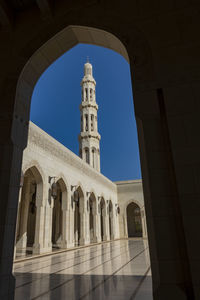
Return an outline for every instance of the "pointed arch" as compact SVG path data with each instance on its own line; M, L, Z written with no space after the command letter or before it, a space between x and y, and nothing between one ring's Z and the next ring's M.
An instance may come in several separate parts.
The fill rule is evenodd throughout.
M75 246L81 245L82 242L85 237L85 233L84 214L86 209L85 200L85 192L82 186L83 185L79 183L74 194L74 242Z
M126 208L127 220L127 227L128 237L141 237L143 236L142 227L141 211L139 206L134 202L133 201L129 203Z
M43 169L40 164L37 160L32 160L26 164L22 166L22 170L23 174L25 174L27 170L31 169L35 169L35 173L36 177L40 180L41 179L43 183L45 182L46 178L45 171L44 173Z
M32 252L34 251L35 239L37 232L40 228L36 225L37 219L36 219L38 211L43 202L43 179L41 173L35 165L28 168L24 168L24 180L22 189L21 194L21 198L19 202L19 207L18 211L16 237L16 247L19 252L22 251L27 253L27 251Z
M97 240L97 200L94 193L92 191L89 198L89 225L90 239L90 243L96 242Z
M134 198L132 198L127 201L126 202L124 206L124 213L126 216L127 207L129 204L133 202L138 205L141 210L144 208L144 204L142 205L141 206L141 202Z
M57 188L56 191L56 197L54 198L54 202L52 216L52 247L57 248L62 248L65 243L65 238L63 237L67 235L65 234L66 230L66 225L67 227L66 220L66 211L68 204L68 191L66 183L61 175L57 180L56 183Z

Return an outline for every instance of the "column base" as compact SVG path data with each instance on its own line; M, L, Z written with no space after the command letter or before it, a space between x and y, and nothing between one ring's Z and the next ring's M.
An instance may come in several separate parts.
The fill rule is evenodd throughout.
M103 241L109 241L109 237L106 235L103 236Z
M88 239L82 238L79 240L79 245L82 246L91 244L90 243L90 241Z
M69 248L73 248L74 247L74 243L72 242L68 242L67 246L68 250Z
M45 248L43 247L39 244L34 244L33 247L33 252L32 250L33 254L40 254L48 252L51 252L52 251L52 247L47 247Z
M64 241L60 242L59 244L57 244L60 249L66 249L74 247L74 243L66 241Z
M16 249L21 249L19 250L23 249L26 249L27 245L27 237L26 232L24 235L20 237L18 241L16 243Z
M113 234L112 236L111 234L110 239L110 240L114 240L115 239Z
M102 237L97 237L97 241L95 242L100 243L102 241L101 238Z

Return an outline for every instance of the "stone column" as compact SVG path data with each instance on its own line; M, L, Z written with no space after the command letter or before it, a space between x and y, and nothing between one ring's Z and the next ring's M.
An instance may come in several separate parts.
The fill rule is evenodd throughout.
M21 164L22 154L23 148L18 146L12 141L9 142L9 137L7 136L8 140L4 142L2 141L8 132L10 130L5 126L9 126L8 121L8 117L9 113L3 117L4 119L3 123L8 125L0 126L1 139L0 146L0 188L2 197L0 203L0 299L12 300L14 299L15 283L15 279L12 273L14 252L15 235L16 221L17 215L18 199L20 179L21 169ZM1 106L1 118L2 118L3 110Z
M114 231L113 220L114 222L113 217L113 212L109 212L108 216L109 220L109 232L110 240L114 239Z
M175 299L200 299L200 279L199 275L200 265L200 249L199 236L196 232L200 222L199 214L200 208L199 194L200 196L199 183L199 176L200 172L199 155L200 144L199 133L199 104L197 105L199 97L199 87L189 86L183 86L174 82L174 86L170 86L141 92L134 91L135 110L137 123L140 149L140 154L143 178L144 197L148 230L148 236L150 253L153 284L153 291L154 299L170 299L171 296Z
M93 238L93 242L97 242L98 240L98 231L97 233L98 229L98 215L95 211L93 214L93 227L94 233Z
M90 238L90 213L89 200L89 196L88 198L87 202L88 201L86 205L86 220L85 218L86 224L85 222L86 234L85 232L86 236L86 240L88 244L91 243Z
M46 204L44 208L44 219L45 217L44 226L44 246L45 252L50 252L52 249L52 245L50 240L49 239L49 230L52 229L48 226L50 226L50 208L48 204Z
M71 203L68 202L70 202L69 199L70 199L68 195L70 194L71 197L71 194L68 190L68 193L65 189L65 191L62 191L62 198L61 209L62 215L61 236L60 240L59 245L60 248L65 249L68 247L68 241L69 235L68 231L69 229L68 225L69 227L68 221L69 223L69 207Z
M23 106L23 98L19 101L16 110L15 107L15 97L18 78L25 61L21 56L17 64L16 61L20 56L16 56L9 51L13 46L11 34L5 34L7 41L1 41L2 46L0 50L1 61L0 92L1 103L0 116L0 188L1 192L0 211L0 299L13 300L14 298L15 286L15 279L12 273L14 252L15 235L17 212L19 196L19 191L21 172L22 156L24 148L26 147L28 128L27 118L25 116L25 111L29 111L27 105Z
M97 209L95 218L96 222L96 230L97 242L101 242L101 216L100 212L101 212L100 206L100 202L98 199L97 204Z
M108 210L108 206L105 200L105 208L103 212L103 228L104 234L103 239L104 241L108 241L110 237L109 232L109 219Z
M19 225L20 221L21 207L22 193L22 187L20 187L19 194L18 209L17 213L16 228L16 239L19 232L20 226L19 227L20 223Z
M147 238L147 234L146 223L146 219L144 207L141 209L141 216L142 228L143 238Z
M45 251L44 242L44 234L45 214L45 209L44 209L46 197L46 192L48 188L45 182L41 182L37 183L36 205L36 213L35 232L35 238L33 248L33 254L39 254L44 252Z
M45 249L44 248L44 242L43 244L44 238L44 217L45 219L44 210L44 206L40 204L41 205L37 205L36 203L36 216L35 233L35 238L33 248L33 254L38 254L43 253Z
M114 226L116 226L115 235L116 233L115 237L116 238L114 239L119 238L121 237L120 230L120 223L122 220L120 217L120 213L116 212L116 216L115 221L116 222Z
M69 195L70 195L69 199L68 210L68 216L69 216L67 224L68 224L67 232L68 236L68 247L70 248L75 246L74 233L74 216L75 204L73 200L74 200L73 193L73 191L70 191Z
M87 236L87 231L86 226L88 226L88 213L84 211L81 212L80 221L80 245L86 245L90 243L90 242Z
M16 244L16 248L22 250L23 248L25 252L26 251L27 243L27 227L29 208L29 204L31 195L30 194L30 182L28 179L25 187L23 195L21 196L25 198L21 201L23 201L23 205L21 208L19 220L19 239L18 239Z
M16 228L15 234L15 238L14 253L14 261L16 257L16 248L17 236L19 232L19 224L20 220L21 208L21 203L22 191L22 187L20 187L19 194L18 208L17 213Z
M68 246L69 248L74 247L74 210L72 209L70 209L68 213L69 213L68 226L68 231L67 229L68 235Z
M116 239L118 235L117 225L118 227L119 225L120 224L116 221L117 219L116 212L116 208L114 204L113 203L113 208L111 221L112 229L112 239Z
M51 251L52 249L52 234L53 218L53 205L55 204L51 204L51 206L49 208L49 231L48 229L49 236L48 234L49 238L49 247L51 244ZM54 203L54 200L52 200L52 203Z
M128 231L127 218L127 214L126 212L124 216L123 214L123 219L124 229L125 237L128 238Z
M51 196L51 192L49 188L50 187L47 187L46 198L44 212L44 220L45 218L44 225L44 251L47 252L51 252L52 250L52 215L53 203L53 199Z

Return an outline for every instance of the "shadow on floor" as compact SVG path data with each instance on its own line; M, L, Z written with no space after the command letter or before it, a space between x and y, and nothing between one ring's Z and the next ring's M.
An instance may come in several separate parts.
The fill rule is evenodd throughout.
M152 283L151 276L115 275L86 275L64 274L50 274L52 275L37 273L19 273L15 272L16 282L15 300L28 300L32 299L45 300L65 300L91 299L115 299L126 300L130 299L141 300L152 300Z

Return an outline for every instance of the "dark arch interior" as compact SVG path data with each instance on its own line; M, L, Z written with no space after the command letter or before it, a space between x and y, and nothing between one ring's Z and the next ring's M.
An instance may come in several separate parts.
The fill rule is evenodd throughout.
M127 221L128 233L128 237L142 237L142 227L141 214L139 206L133 202L127 206Z
M35 240L35 236L36 216L37 207L36 202L37 198L41 196L41 190L39 186L42 184L42 178L39 172L36 167L31 167L25 172L23 186L21 194L21 200L19 203L19 216L16 223L16 246L18 254L23 253L28 253L28 254L32 253Z
M57 182L57 194L54 200L53 214L52 219L53 217L52 224L52 246L56 248L59 247L59 243L61 242L62 228L62 201L63 195L61 187L59 182Z

